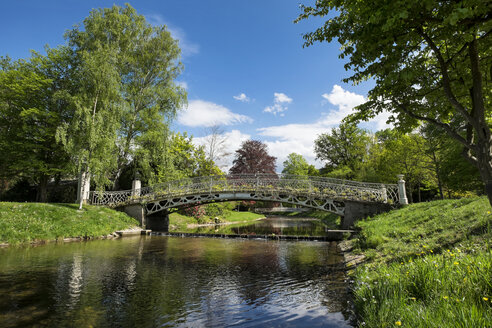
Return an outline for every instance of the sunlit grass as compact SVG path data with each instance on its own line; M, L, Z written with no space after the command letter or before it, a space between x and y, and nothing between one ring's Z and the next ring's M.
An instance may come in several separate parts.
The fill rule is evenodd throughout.
M236 222L251 222L264 217L264 215L256 213L248 212L241 212L230 210L224 209L222 214L219 217L221 223ZM170 223L170 231L179 231L194 232L195 230L187 229L187 225L196 224L200 223L194 218L175 212L170 214L169 219L170 217L169 225ZM214 218L209 218L209 221L212 223Z
M14 244L53 240L69 237L97 237L107 235L112 232L136 226L139 223L125 214L108 208L86 205L82 210L78 211L78 205L74 204L17 203L10 203L0 203L0 243L5 243Z
M489 201L483 197L468 199L439 201L412 205L403 209L384 214L358 223L358 227L362 229L358 243L359 251L368 257L368 262L353 272L355 305L360 318L359 325L366 327L489 327L492 320L492 254L490 246L491 234L491 215Z

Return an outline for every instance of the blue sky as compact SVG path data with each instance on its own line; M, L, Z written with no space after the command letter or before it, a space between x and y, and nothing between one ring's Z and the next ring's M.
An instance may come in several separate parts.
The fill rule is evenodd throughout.
M276 156L278 171L289 153L297 152L319 168L322 164L315 161L313 142L317 135L328 132L355 106L361 103L373 84L369 82L354 86L342 83L342 79L350 74L343 69L344 61L338 58L340 44L335 42L318 44L303 49L302 34L313 30L323 23L322 19L310 19L294 25L293 20L300 14L299 3L311 4L315 1L301 0L219 0L113 1L67 0L63 1L1 0L0 21L0 56L8 55L15 59L28 57L31 49L42 52L46 44L53 47L64 43L63 34L75 24L82 22L92 8L109 7L114 4L121 5L128 2L153 25L165 24L175 38L179 38L185 70L177 81L187 88L189 105L183 109L173 126L175 130L192 134L197 144L203 143L211 125L221 125L230 153L238 148L241 142L250 138L266 142L272 155ZM386 114L360 126L374 131L385 127ZM225 167L231 164L232 156L220 163Z

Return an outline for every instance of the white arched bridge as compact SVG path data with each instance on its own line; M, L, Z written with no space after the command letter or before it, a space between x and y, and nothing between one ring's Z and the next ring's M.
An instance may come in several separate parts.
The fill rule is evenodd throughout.
M140 218L141 223L145 226L143 217L177 207L236 200L246 200L279 202L331 212L346 218L350 216L359 217L369 212L375 212L369 208L387 208L393 204L404 203L406 199L402 185L404 181L400 178L399 185L393 184L369 183L321 177L299 176L280 174L242 174L238 175L227 175L199 177L167 182L142 188L137 184L135 189L122 191L94 191L90 193L90 203L96 205L103 205L118 208L133 209L137 206L143 213L132 215ZM346 219L342 226L347 227L354 221Z

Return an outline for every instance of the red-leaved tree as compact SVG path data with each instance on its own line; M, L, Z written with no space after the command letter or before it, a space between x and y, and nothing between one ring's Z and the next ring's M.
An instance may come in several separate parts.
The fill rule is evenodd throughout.
M248 140L243 142L241 146L235 153L235 158L232 166L229 171L230 174L253 173L260 173L275 174L276 164L276 157L269 155L267 151L267 145L258 140Z

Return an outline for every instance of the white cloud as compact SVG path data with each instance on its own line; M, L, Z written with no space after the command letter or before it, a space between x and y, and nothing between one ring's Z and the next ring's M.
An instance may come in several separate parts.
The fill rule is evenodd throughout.
M233 97L233 98L239 101L244 102L249 102L250 100L250 98L245 95L247 94L243 93L238 94L240 95L234 96Z
M282 164L290 153L295 152L304 156L309 163L314 165L320 167L321 163L315 160L314 147L314 141L321 133L329 133L331 129L339 125L346 116L352 113L354 107L366 101L364 96L344 90L341 86L335 85L330 93L326 93L321 96L337 107L329 112L324 114L316 121L312 123L302 124L293 124L265 127L257 129L259 135L273 139L266 142L272 155L277 157L277 164L280 171L282 168ZM374 131L390 127L385 123L390 114L383 113L368 122L361 123L361 127Z
M365 102L366 100L364 96L344 90L340 85L334 85L332 90L330 94L326 93L321 96L334 105L338 106L340 111L351 111L355 107Z
M210 127L216 125L231 125L243 123L252 123L253 121L250 117L240 114L234 113L224 106L203 100L193 100L189 102L188 107L181 111L178 116L178 122L183 125L193 127L201 126L206 127Z
M225 150L229 155L218 160L216 164L227 173L230 168L235 155L235 151L240 148L241 144L245 141L251 139L251 136L248 134L244 134L238 130L234 130L222 134L225 140ZM198 146L205 145L209 136L202 137L193 139L193 143Z
M181 51L182 57L188 57L199 53L199 45L188 40L186 34L182 28L173 25L168 22L159 14L149 14L145 15L147 22L154 26L161 25L166 25L168 30L171 34L174 39L178 40Z
M274 93L274 102L283 103L290 103L292 102L292 98L288 97L286 94L282 93Z
M264 112L271 113L275 115L278 114L281 116L285 116L283 112L287 110L288 108L286 105L291 103L293 100L285 94L283 93L276 93L275 91L274 96L274 103L272 106L268 106L262 111Z

